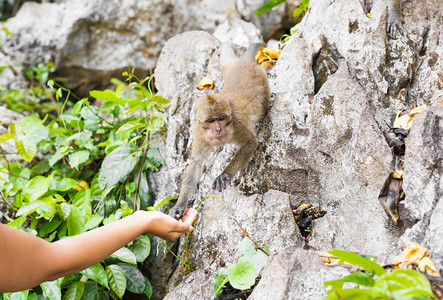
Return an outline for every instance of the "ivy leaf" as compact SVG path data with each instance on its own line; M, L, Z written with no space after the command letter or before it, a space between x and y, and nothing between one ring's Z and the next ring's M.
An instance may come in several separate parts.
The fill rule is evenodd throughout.
M141 263L149 256L151 248L151 244L150 239L147 235L142 235L135 239L132 244L129 248L134 254L137 260L137 262L141 262Z
M45 299L54 300L60 300L62 295L61 294L60 283L60 279L56 279L58 280L45 282L39 285L42 289Z
M109 285L112 291L120 298L122 298L126 289L127 284L125 275L121 267L115 264L106 267L106 271Z
M42 201L35 201L23 206L17 211L16 216L26 216L30 214L35 212L39 207L47 205Z
M239 257L238 262L227 266L229 281L232 286L233 287L240 290L245 290L251 288L255 283L255 274L256 272L254 263L251 259L244 257Z
M80 281L77 281L70 284L62 299L65 300L79 300L81 299L84 292L85 287L85 283Z
M142 294L144 291L146 287L146 283L144 275L134 266L128 264L122 263L118 263L118 264L122 269L126 277L127 281L127 289L132 292L138 294Z
M126 105L126 101L116 96L115 92L111 90L97 91L99 90L92 90L94 91L90 91L90 95L95 98L98 99L105 101L114 103L119 105L124 106Z
M63 220L67 220L67 219L70 214L71 210L71 206L68 204L64 202L60 204L57 209L59 214L63 219Z
M72 200L72 204L76 206L81 212L81 213L85 218L89 218L92 214L91 202L91 190L89 189L81 189L81 190L77 192L75 196Z
M140 157L140 152L136 146L132 144L123 144L115 149L105 157L103 161L99 177L99 184L101 189L104 190L108 188L112 188L117 183L124 180L132 171L138 162Z
M245 257L250 257L254 256L257 252L255 249L255 246L249 238L246 237L242 239L243 240L239 243L238 248L239 252L243 253Z
M0 136L0 143L8 140L14 138L14 135L9 133L5 134L4 134Z
M53 191L59 191L64 192L70 190L73 186L77 185L77 181L71 178L53 178L50 180L50 184L49 189Z
M109 288L107 274L104 268L101 264L102 263L99 263L86 269L80 272L82 274L88 278L97 282L103 286Z
M136 264L137 262L136 257L128 248L124 247L123 247L111 254L111 257L117 258L121 260L122 261L132 264Z

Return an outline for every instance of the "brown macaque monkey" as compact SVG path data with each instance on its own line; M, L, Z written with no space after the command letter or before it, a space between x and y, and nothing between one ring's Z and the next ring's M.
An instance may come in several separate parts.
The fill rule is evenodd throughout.
M388 15L387 26L387 30L386 30L388 34L391 39L398 39L400 35L404 35L403 28L404 18L402 12L402 0L387 0ZM373 0L363 0L363 6L365 13L370 13L373 4Z
M387 32L390 38L395 39L399 39L400 35L404 35L403 28L404 18L402 12L402 1L404 0L388 0L387 3L388 11Z
M231 185L231 179L238 171L244 167L257 147L258 143L255 127L269 110L270 104L270 90L266 72L263 67L256 63L255 58L258 51L266 45L262 44L252 44L242 56L237 57L233 51L231 43L224 43L221 48L220 62L222 74L225 81L225 85L220 93L202 96L198 101L196 120L193 130L193 143L190 163L182 175L180 193L176 205L171 209L169 214L177 219L182 217L187 205L189 195L196 187L201 176L202 168L205 159L211 152L227 143L233 143L239 145L238 149L225 169L214 181L213 188L221 191L225 188L227 183Z

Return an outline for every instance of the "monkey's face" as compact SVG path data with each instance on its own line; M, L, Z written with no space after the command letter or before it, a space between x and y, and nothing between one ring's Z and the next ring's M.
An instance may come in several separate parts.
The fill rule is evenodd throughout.
M223 116L213 116L207 119L200 123L201 128L202 126L204 139L211 145L216 145L228 143L232 139L234 132L232 124L230 117L222 115Z

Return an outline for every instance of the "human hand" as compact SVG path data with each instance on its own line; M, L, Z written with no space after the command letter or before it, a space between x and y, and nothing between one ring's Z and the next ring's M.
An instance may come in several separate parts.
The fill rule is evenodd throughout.
M167 215L160 212L149 212L152 217L150 221L148 232L161 238L170 240L174 240L178 238L182 235L193 230L193 228L191 225L194 221L197 215L197 211L192 208L187 208L184 213L182 218L179 220L177 220L172 217Z

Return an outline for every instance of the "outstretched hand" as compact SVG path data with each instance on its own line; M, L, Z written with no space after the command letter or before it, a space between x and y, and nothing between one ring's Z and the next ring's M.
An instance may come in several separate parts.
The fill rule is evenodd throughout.
M158 212L149 212L155 214L152 219L152 224L149 229L149 233L158 236L163 239L174 240L187 233L193 230L192 224L197 216L197 211L192 208L186 208L181 219L177 220L172 217L162 213Z

